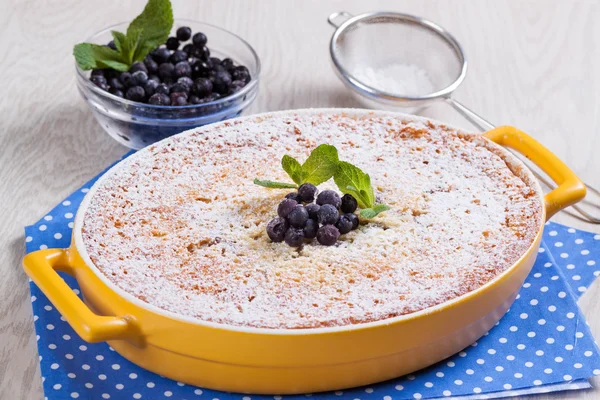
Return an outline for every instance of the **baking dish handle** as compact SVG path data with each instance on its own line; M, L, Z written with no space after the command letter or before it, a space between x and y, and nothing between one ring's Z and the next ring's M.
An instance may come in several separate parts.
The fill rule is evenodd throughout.
M62 249L47 249L29 253L23 260L24 269L27 274L36 284L82 339L88 342L100 342L119 339L130 339L138 336L134 321L132 317L99 316L91 311L86 305L71 289L59 275L56 271L62 271L72 275L72 269L68 250Z
M500 145L514 149L529 159L545 172L557 185L558 187L545 195L546 221L559 211L567 207L576 203L585 197L586 193L586 187L570 168L565 165L559 158L530 136L519 130L513 127L507 126L502 126L484 133L485 137Z

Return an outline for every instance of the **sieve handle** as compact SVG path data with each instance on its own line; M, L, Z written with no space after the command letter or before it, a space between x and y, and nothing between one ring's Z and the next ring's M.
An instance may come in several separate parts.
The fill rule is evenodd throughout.
M494 128L494 125L461 103L454 99L450 97L446 97L445 100L460 114L464 117L470 122L482 131L486 131Z
M343 11L338 11L340 12L335 12L329 15L328 19L328 23L334 27L337 28L340 26L349 19L353 17L353 15L347 12Z

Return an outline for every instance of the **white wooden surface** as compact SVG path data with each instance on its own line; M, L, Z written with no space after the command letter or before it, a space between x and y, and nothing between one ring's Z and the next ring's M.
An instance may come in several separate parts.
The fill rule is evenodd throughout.
M455 96L495 123L512 124L532 134L564 160L588 182L600 187L600 134L600 23L600 3L592 1L528 1L512 0L460 1L456 0L286 1L265 0L241 1L204 0L200 2L174 0L175 16L207 21L235 32L248 40L255 48L262 60L261 92L250 112L312 107L349 107L358 106L332 72L328 54L328 42L332 32L325 19L331 12L343 9L353 13L378 10L390 10L416 14L437 22L451 31L463 45L470 62L468 77ZM0 399L42 399L42 392L27 280L19 264L24 252L23 226L37 220L54 205L123 154L125 149L110 139L96 122L76 90L71 47L94 32L119 21L133 18L143 7L144 1L0 0L0 206L2 210L0 265ZM600 336L600 303L593 301L600 293L597 283L580 302L596 336ZM468 124L442 103L428 110L423 114L470 128ZM600 390L531 397L537 399L599 399ZM556 217L556 221L600 233L600 227L583 224L563 214Z

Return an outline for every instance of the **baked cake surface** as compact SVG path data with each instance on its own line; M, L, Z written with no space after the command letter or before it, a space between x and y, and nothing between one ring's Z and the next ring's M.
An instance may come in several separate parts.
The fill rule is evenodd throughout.
M541 223L542 209L537 186L505 150L479 137L421 119L382 113L286 112L221 123L153 145L131 157L97 184L82 221L82 241L92 262L114 284L143 301L175 313L203 320L233 325L269 328L308 328L337 326L374 321L418 311L454 298L482 286L517 261L531 245ZM279 163L285 153L303 162L312 149L323 142L337 146L341 158L369 173L378 199L392 208L342 237L334 247L321 246L316 240L299 248L269 241L265 228L287 190L266 189L251 183L255 177L289 182ZM336 189L333 180L318 187Z

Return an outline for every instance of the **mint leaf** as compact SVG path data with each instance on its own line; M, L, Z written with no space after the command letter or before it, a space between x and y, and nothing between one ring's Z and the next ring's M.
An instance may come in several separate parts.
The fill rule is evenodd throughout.
M292 157L287 155L284 155L281 162L284 170L296 184L300 185L305 182L303 182L304 176L303 172L302 167L298 161Z
M126 33L128 46L127 50L131 57L132 62L143 60L146 55L153 49L166 41L173 25L173 14L170 0L149 0L142 13L132 21L128 28Z
M74 46L73 54L78 64L82 70L86 70L98 68L112 68L121 71L127 71L130 66L123 62L119 53L116 51L106 46L87 43L82 43Z
M362 209L360 212L360 215L362 218L369 219L373 218L379 214L390 209L390 207L384 204L378 204L371 208Z
M255 178L253 182L254 184L265 187L270 188L275 188L279 189L288 188L297 188L297 185L288 183L272 181L270 180L260 180Z
M111 33L113 37L113 42L114 42L118 52L121 53L126 39L126 37L123 33L116 31L111 31Z
M371 185L369 175L365 173L357 167L347 162L338 162L338 168L334 175L334 181L342 193L353 195L356 199L360 208L364 209L374 207L375 199L373 188Z
M303 183L310 183L316 185L318 185L330 179L336 172L338 168L339 161L337 149L334 146L326 144L322 144L315 148L302 166L303 176Z

